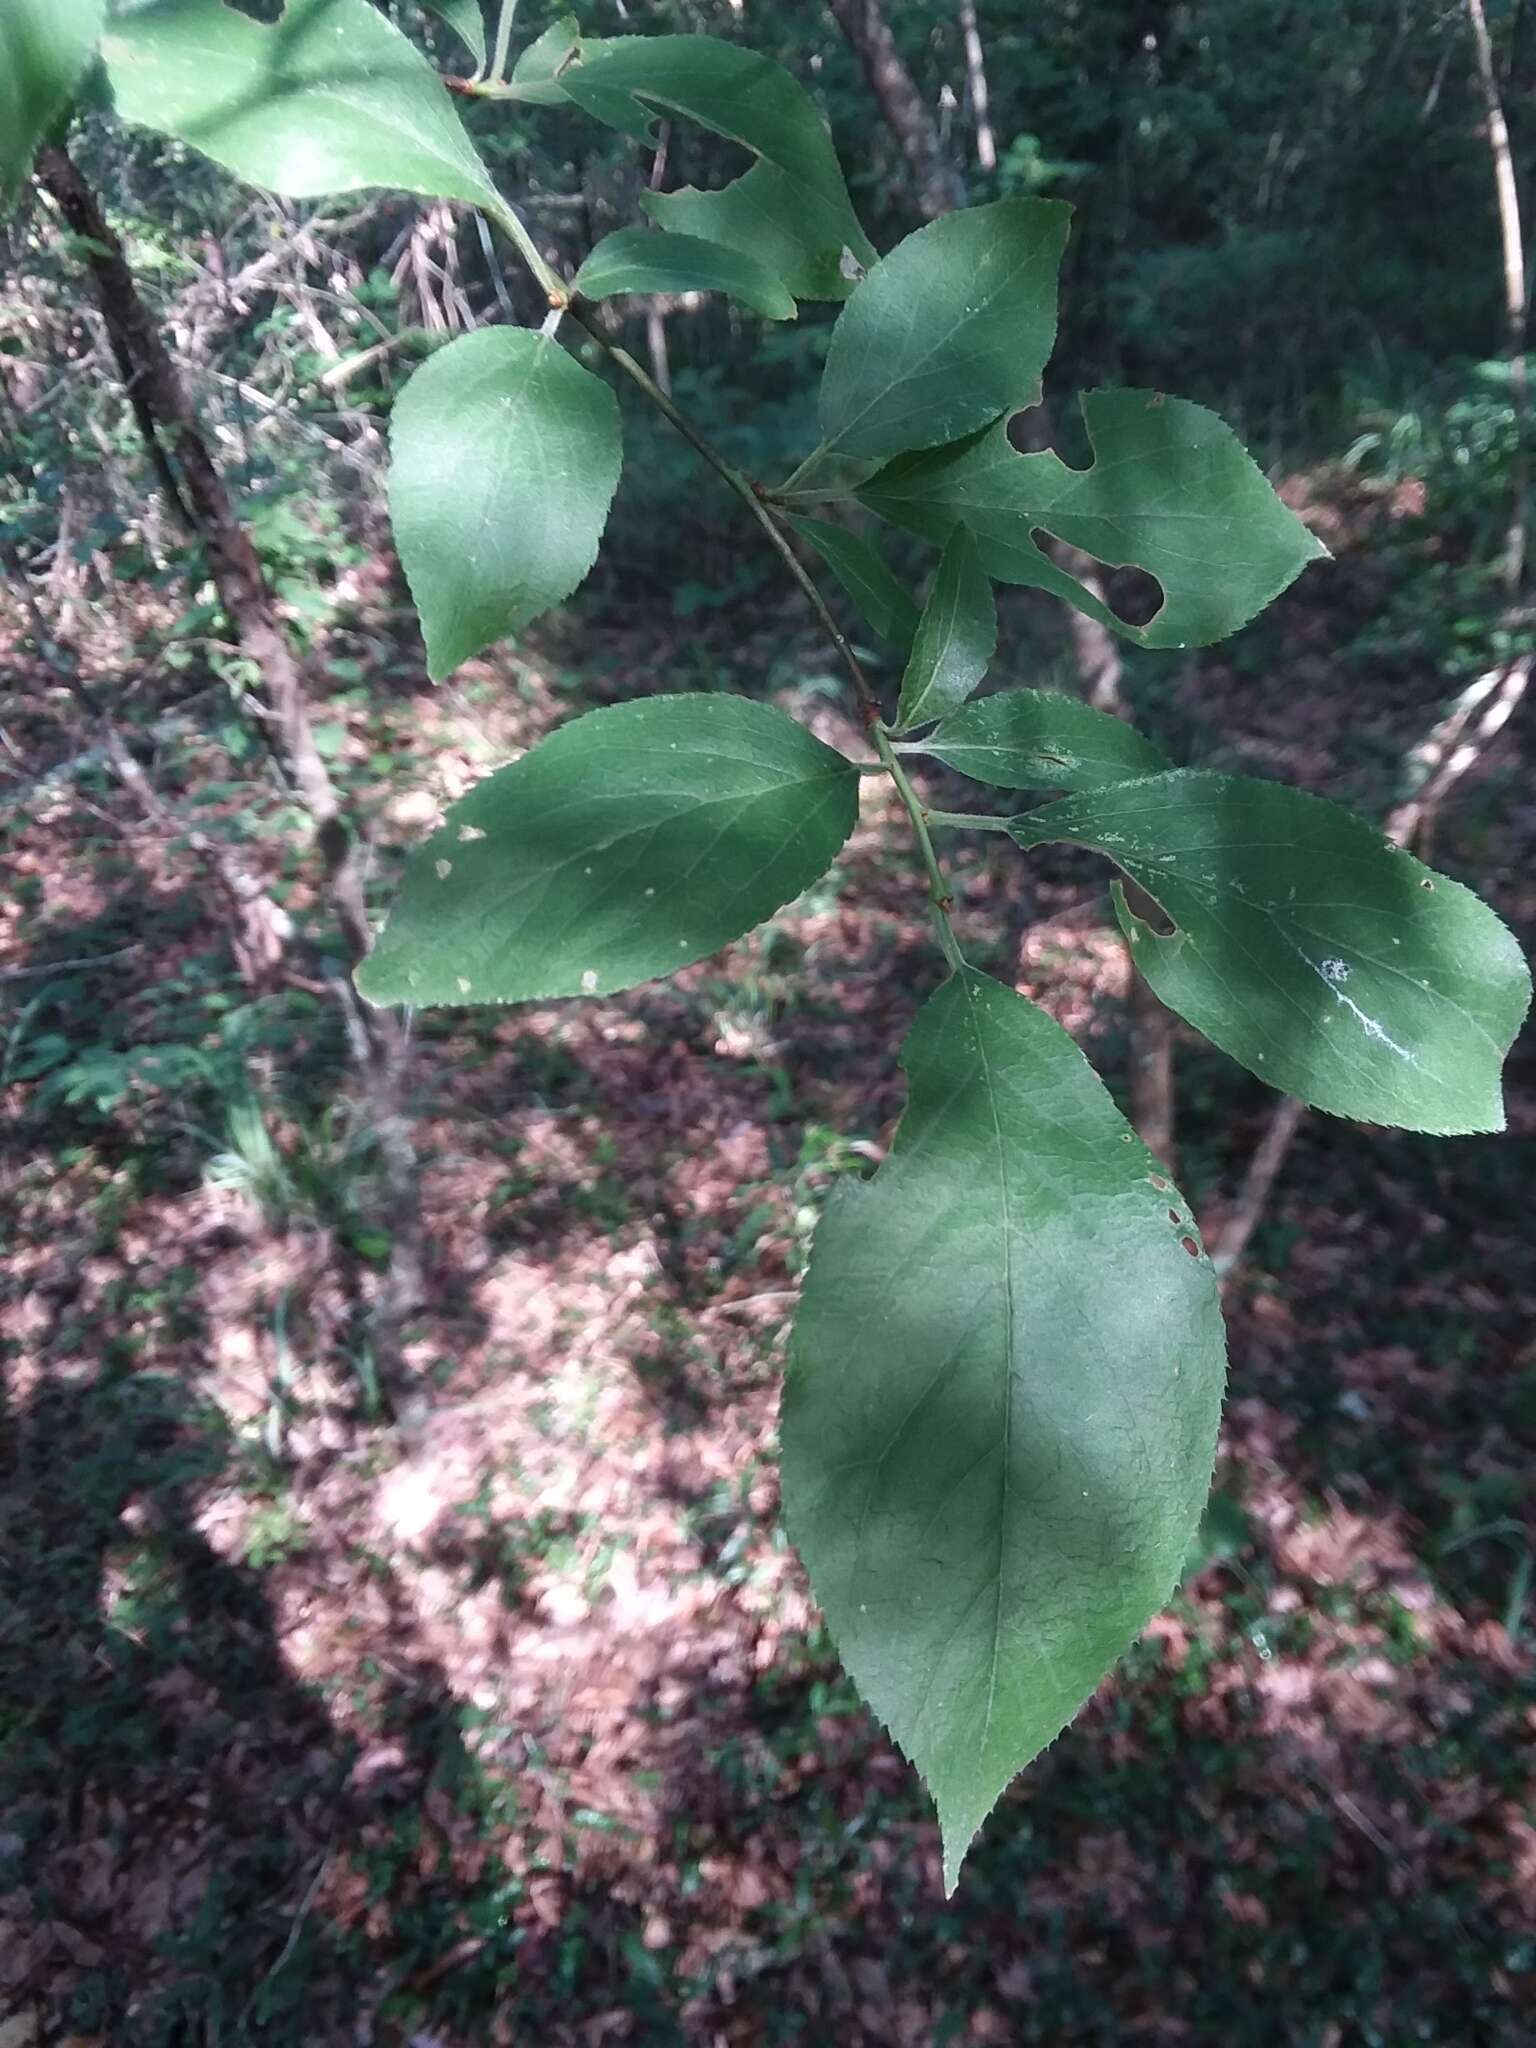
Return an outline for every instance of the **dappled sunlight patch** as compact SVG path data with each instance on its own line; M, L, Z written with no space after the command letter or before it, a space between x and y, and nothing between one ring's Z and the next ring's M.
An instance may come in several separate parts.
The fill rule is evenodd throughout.
M1106 1007L1126 1001L1130 985L1130 962L1122 934L1081 912L1066 912L1031 925L1024 938L1016 986L1077 1038L1098 1036L1106 1023Z
M951 1914L937 1914L938 1837L901 1761L843 1687L777 1515L777 1386L803 1240L830 1188L878 1163L902 1098L890 1052L939 971L897 810L871 777L841 869L774 920L798 993L755 939L627 997L418 1023L416 1053L434 1299L407 1351L431 1398L418 1444L373 1423L349 1360L375 1275L352 1305L320 1271L328 1245L259 1233L201 1192L202 1153L183 1135L153 1144L126 1113L80 1139L88 1158L20 1184L0 1292L7 1414L34 1465L0 1473L0 1539L47 1525L91 1445L35 1447L34 1402L99 1372L111 1338L114 1372L186 1390L224 1466L169 1492L135 1463L127 1506L100 1481L114 1541L86 1563L88 1615L21 1591L29 1633L14 1770L41 1826L22 1878L151 1996L175 1980L214 1881L227 1885L262 1976L301 1922L289 1969L313 1968L320 2038L351 2039L388 1983L446 2048L481 2048L495 2033L431 2016L501 1969L534 2003L537 2040L644 2038L633 1987L651 1967L692 2031L729 2040L787 2012L807 2039L926 2048L957 2014L979 2039L1020 2040L1050 2000L1109 2004L1126 2034L1202 2025L1190 2002L1222 1972L1271 1987L1318 1930L1430 1983L1437 2015L1462 1994L1426 1952L1427 1900L1461 1914L1488 2002L1495 1956L1522 1936L1536 1843L1513 1789L1530 1640L1503 1625L1519 1555L1513 1539L1448 1551L1526 1465L1518 1430L1532 1312L1517 1199L1470 1146L1430 1173L1412 1146L1318 1119L1232 1300L1236 1344L1222 1472L1248 1523L1232 1561L1208 1564L1004 1807ZM380 682L370 720L382 793L448 750L437 806L585 705L664 674L679 639L674 621L602 637L599 677L522 649L440 687ZM1288 775L1338 786L1355 732L1382 746L1419 716L1411 690L1341 687L1315 611L1288 606L1263 684L1212 659L1168 678L1172 719L1226 731ZM960 924L979 946L1030 918L1020 984L1081 1039L1120 1037L1126 953L1080 860L1048 854L1024 906L969 839L955 862ZM1268 1105L1179 1050L1189 1144L1211 1178L1240 1169ZM25 1968L65 1998L93 1970L0 1888L0 2006ZM208 906L193 904L191 934L159 932L100 988L131 1002L219 937ZM27 871L92 873L94 824L65 805L26 824ZM299 1381L282 1465L258 1443L282 1294ZM300 1029L302 1083L325 1097L353 1080L325 997ZM1487 827L1491 866L1513 914L1533 914L1528 817ZM65 1713L133 1734L142 1748L93 1779L54 1741ZM854 722L806 693L789 702L830 745L862 758ZM410 806L386 817L379 866L430 822ZM559 1989L567 1954L581 1982L614 1972L578 2011ZM1528 1065L1516 1068L1512 1127L1533 1128ZM185 1261L198 1281L182 1317L166 1280ZM740 652L724 632L702 647L712 677ZM155 1537L154 1501L191 1554ZM42 1163L46 1141L28 1127L15 1150ZM123 1167L173 1180L149 1193Z

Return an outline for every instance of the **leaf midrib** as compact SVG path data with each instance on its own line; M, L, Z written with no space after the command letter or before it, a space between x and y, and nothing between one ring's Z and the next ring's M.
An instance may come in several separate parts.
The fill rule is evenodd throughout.
M1002 1633L1002 1612L1010 1498L1011 1448L1015 1380L1013 1358L1016 1324L1013 1238L1008 1164L991 1063L979 1017L975 986L968 976L965 986L972 1022L977 1035L979 1063L986 1088L996 1147L1003 1255L1004 1358L1005 1390L993 1627L987 1698L981 1742L984 1746L991 1735Z

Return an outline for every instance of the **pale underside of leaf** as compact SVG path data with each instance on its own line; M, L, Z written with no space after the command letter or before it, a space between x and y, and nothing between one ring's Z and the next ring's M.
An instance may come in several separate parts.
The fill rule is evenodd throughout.
M619 294L724 292L772 321L797 318L796 301L771 268L746 251L682 234L623 228L604 238L587 257L572 283L575 292L597 301Z
M290 197L303 198L380 187L495 206L497 192L436 73L417 49L367 0L293 0L275 26L264 26L214 0L162 0L113 23L102 44L118 108L124 120L178 138L249 182Z
M592 567L620 472L621 449L618 407L610 390L547 336L519 328L489 328L458 339L419 367L397 402L391 428L391 510L397 544L422 622L434 680L571 595Z
M1065 1032L1021 998L969 970L956 975L922 1011L904 1052L911 1100L890 1159L871 1184L836 1191L820 1227L794 1341L782 1419L786 1516L848 1670L932 1790L944 1830L946 1886L953 1888L965 1849L1008 1781L1062 1729L1175 1585L1209 1487L1225 1355L1214 1279L1183 1206Z
M1133 914L1117 891L1116 909L1142 971L1163 1001L1261 1079L1334 1114L1444 1135L1501 1129L1501 1064L1530 1006L1530 976L1517 944L1496 915L1467 889L1422 865L1364 821L1322 799L1269 782L1181 770L1066 799L1013 821L1014 836L1027 846L1065 839L1101 850L1156 900L1175 928L1164 935Z
M30 171L34 151L66 112L95 50L104 15L104 0L5 0L0 9L0 214L5 210Z

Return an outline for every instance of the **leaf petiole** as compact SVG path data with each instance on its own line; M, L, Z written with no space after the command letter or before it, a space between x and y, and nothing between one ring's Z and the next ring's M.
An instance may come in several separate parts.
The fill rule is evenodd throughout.
M519 0L502 0L492 61L486 82L493 85L505 82L512 33Z
M926 813L928 824L955 829L998 832L1008 832L1015 821L1014 817L1009 817L930 810Z
M896 787L913 827L930 885L930 895L939 943L951 970L960 971L967 965L951 925L949 913L953 900L947 880L939 863L928 827L932 815L926 811L895 754L885 727L877 724L873 729L873 738L881 759Z

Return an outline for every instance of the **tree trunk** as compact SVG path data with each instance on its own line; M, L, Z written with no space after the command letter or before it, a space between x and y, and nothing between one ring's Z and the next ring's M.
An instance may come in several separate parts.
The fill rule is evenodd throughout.
M861 64L873 94L908 164L918 208L928 221L966 203L963 182L954 167L947 162L937 129L904 63L877 0L828 0L830 10Z
M154 465L173 503L207 551L211 576L243 650L262 678L274 748L308 811L323 862L327 898L354 968L372 944L357 854L334 784L315 744L304 681L255 552L209 451L191 402L96 196L62 147L48 147L37 158L37 177L80 242L121 374ZM392 1258L374 1321L375 1362L380 1385L395 1402L402 1391L403 1324L422 1299L422 1244L417 1163L403 1103L408 1040L393 1012L362 1010L364 1089L388 1180Z
M646 327L648 352L653 380L665 396L672 396L672 383L665 308L660 298L653 293L646 300ZM659 127L649 180L649 190L654 193L664 190L670 141L670 123L663 121Z
M40 659L88 719L116 776L151 825L186 845L224 899L230 915L231 943L238 971L247 987L257 992L271 991L276 982L292 932L292 922L233 848L191 826L168 810L130 748L95 685L87 682L72 654L63 648L43 616L26 569L7 546L0 546L0 562L16 585Z
M1527 281L1519 193L1497 68L1482 0L1465 0L1475 46L1477 70L1485 106L1487 138L1492 159L1500 228L1505 314L1505 345L1510 367L1510 389L1516 429L1516 451L1511 524L1508 531L1504 569L1505 584L1514 597L1524 584L1528 543L1526 526L1529 483L1529 390L1525 349L1527 329Z
M1486 132L1492 160L1500 229L1506 349L1517 438L1502 575L1512 605L1517 602L1525 584L1529 551L1528 530L1530 404L1525 349L1527 333L1527 280L1519 193L1496 61L1482 0L1465 0L1486 116ZM1387 824L1387 836L1403 847L1415 843L1425 857L1445 799L1492 744L1525 695L1533 671L1533 658L1525 655L1481 677L1460 696L1415 753L1424 774L1419 789L1396 808ZM1285 1099L1276 1105L1212 1252L1218 1271L1228 1273L1243 1256L1306 1114L1300 1103ZM1521 20L1518 12L1512 36L1518 50Z
M960 0L959 15L965 54L968 95L976 146L977 163L983 170L990 171L996 168L997 156L995 136L990 119L989 92L984 49L976 7L973 0Z

